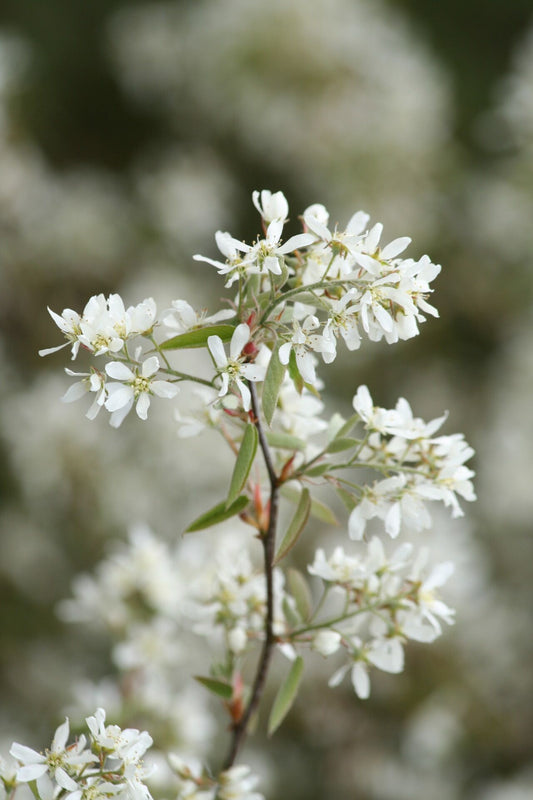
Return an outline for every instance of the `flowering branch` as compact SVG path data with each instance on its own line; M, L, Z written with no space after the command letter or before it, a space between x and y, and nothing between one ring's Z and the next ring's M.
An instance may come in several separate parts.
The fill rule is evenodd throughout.
M235 764L262 699L272 657L277 645L292 663L271 708L267 729L272 733L283 720L296 698L304 665L303 653L310 648L326 657L343 654L343 662L328 681L334 687L349 673L357 696L368 698L372 668L396 674L403 669L405 644L410 640L432 642L455 617L438 593L453 572L452 563L428 564L429 552L404 541L390 554L376 534L367 539L368 527L381 528L392 539L431 528L430 503L442 502L456 518L463 514L458 498L474 501L473 471L465 464L474 454L461 434L436 435L448 415L427 422L414 416L408 401L401 397L393 410L376 406L366 385L358 388L352 400L353 414L346 420L339 414L324 420L317 366L320 359L326 366L335 360L339 341L352 353L366 340L393 343L416 336L427 315L439 316L428 300L440 268L425 255L417 260L400 256L411 241L405 236L381 246L382 225L369 226L368 214L356 211L344 230L329 228L329 213L318 203L303 211L303 232L282 242L289 205L281 192L254 192L253 201L262 218L263 235L250 245L218 230L215 239L224 260L194 256L215 268L227 287L237 285L237 294L228 307L210 316L178 298L159 317L151 297L127 309L118 294L92 296L81 314L70 309L50 313L67 342L40 352L45 356L68 345L74 360L81 347L106 364L87 373L66 372L79 378L62 397L66 403L91 395L90 420L104 408L117 428L132 409L145 421L153 398L174 400L186 380L195 384L190 414L174 409L179 436L186 438L214 428L222 434L236 458L226 497L188 525L189 533L238 517L254 530L262 545L262 566L257 569L242 539L234 551L220 538L211 577L198 588L191 574L180 573L180 561L151 539L131 541L127 581L108 563L94 581L81 584L63 610L72 621L98 618L119 641L113 653L117 667L134 673L137 684L153 670L153 642L177 643L185 629L219 642L224 654L197 681L222 703L231 716L231 739L223 770L218 775L174 755L169 758L180 785L178 800L199 796L204 800L262 800L248 766ZM285 556L296 546L312 515L327 524L339 524L333 511L313 493L319 484L335 492L346 506L350 552L338 545L329 556L319 547L305 573L283 567ZM169 585L190 593L190 602L163 603L153 588L162 582L139 574L137 591L119 598L121 625L109 611L117 605L116 592L132 585L132 574L155 559L133 557L145 544L160 555L154 560ZM210 356L211 373L207 377L183 372L178 361L182 350L194 348ZM74 761L54 778L71 800L80 800L86 791ZM13 751L20 765L18 780L46 772L45 757L31 755L20 745ZM260 643L261 647L245 708L242 661ZM280 496L295 506L290 522L276 545ZM358 485L351 472L363 468L378 473L373 483ZM323 582L321 596L313 611L311 579ZM157 674L156 683L176 660L173 650ZM130 594L141 596L145 616L141 618ZM92 735L105 736L100 716ZM49 800L50 792L43 789L39 800ZM144 636L150 643L144 653L141 641ZM108 603L94 600L112 594Z

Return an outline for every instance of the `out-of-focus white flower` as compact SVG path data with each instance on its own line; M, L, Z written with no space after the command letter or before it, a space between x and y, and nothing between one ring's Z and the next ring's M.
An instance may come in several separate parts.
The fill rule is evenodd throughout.
M336 631L330 630L320 630L313 637L311 647L323 656L328 656L334 653L339 649L341 640L341 634Z
M258 776L254 775L248 765L236 765L221 773L218 777L219 786L217 796L221 800L264 800L264 795L253 791L259 782Z
M223 383L219 391L219 397L226 395L232 383L236 384L241 394L244 410L248 411L251 406L251 393L244 380L256 382L265 380L266 368L258 363L245 363L246 354L242 353L250 338L250 329L247 324L242 323L235 328L230 344L230 358L227 358L221 338L217 335L208 337L208 346L217 367L218 373Z

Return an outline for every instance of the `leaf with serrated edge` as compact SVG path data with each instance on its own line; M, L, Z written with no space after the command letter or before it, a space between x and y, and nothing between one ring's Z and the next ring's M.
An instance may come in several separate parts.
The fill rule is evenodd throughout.
M253 463L256 454L258 443L258 434L256 426L249 422L246 427L234 468L231 480L226 506L229 507L237 498L245 485Z
M203 347L207 346L207 341L209 336L219 336L223 342L230 342L236 327L229 325L212 325L201 328L191 330L173 337L160 344L159 347L162 350L168 350L194 348Z
M309 490L305 487L301 493L300 499L294 515L284 536L274 560L274 564L278 563L294 546L305 526L309 517L311 505L311 500Z
M194 676L194 679L206 688L210 692L226 700L230 700L233 695L233 688L229 683L208 677L200 676Z
M188 526L184 533L190 533L207 528L224 521L240 513L249 504L250 500L246 495L240 495L228 508L225 500L218 504L208 511L201 515Z
M268 735L271 736L280 725L292 706L296 697L303 672L304 662L302 657L298 656L293 663L287 677L281 686L276 696L270 714L268 724Z
M297 609L301 617L304 622L308 620L310 616L312 607L312 597L310 589L305 576L298 570L290 567L287 571L287 581L289 590L291 595L295 601Z
M262 406L264 415L268 425L270 426L276 407L279 393L285 374L285 367L280 363L277 348L272 353L263 386L262 395Z

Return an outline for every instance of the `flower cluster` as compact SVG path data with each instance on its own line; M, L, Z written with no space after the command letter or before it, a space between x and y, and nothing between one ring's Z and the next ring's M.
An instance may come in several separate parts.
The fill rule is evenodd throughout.
M152 738L147 732L134 729L122 729L116 725L105 725L106 712L100 707L93 716L87 718L88 738L83 734L68 746L69 722L68 718L57 728L50 748L41 753L19 743L13 743L10 753L19 765L14 778L18 784L35 782L35 794L42 800L51 800L60 793L70 800L151 800L151 795L145 783L148 773L143 766L142 758L152 744Z
M223 631L228 651L236 656L245 651L249 641L261 639L263 635L267 597L263 570L253 566L249 553L242 550L235 552L232 547L227 547L218 554L213 575L201 581L197 591L196 610L195 615L198 621L195 625L196 632L211 638L219 629ZM275 605L274 612L274 632L278 635L284 634L288 628L283 609L283 605L290 601L284 590L284 573L276 568L273 573Z
M430 527L431 519L425 505L426 501L441 501L452 509L452 514L455 518L463 514L457 499L457 493L469 502L476 499L471 479L475 473L464 464L474 455L473 449L466 443L462 434L433 437L445 420L447 414L426 424L421 418L414 418L409 403L400 397L395 409L389 410L374 406L367 386L361 386L353 399L353 407L368 432L357 454L357 462L380 469L388 475L396 473L363 489L349 519L349 534L352 539L362 539L368 520L376 517L383 520L386 532L393 538L399 535L402 525L414 531Z
M404 662L403 646L408 639L430 643L442 633L442 622L453 624L454 611L438 598L437 591L454 572L451 562L440 563L425 573L424 569L428 554L425 550L415 555L412 545L406 542L388 557L380 540L375 536L369 542L365 556L347 554L339 545L328 558L320 547L307 571L322 580L325 593L333 593L329 619L302 626L301 632L293 633L293 642L301 639L310 641L312 647L324 656L330 656L342 647L348 660L330 679L329 686L337 686L349 670L355 691L360 698L368 698L370 691L369 668L373 666L386 672L397 673L402 671Z

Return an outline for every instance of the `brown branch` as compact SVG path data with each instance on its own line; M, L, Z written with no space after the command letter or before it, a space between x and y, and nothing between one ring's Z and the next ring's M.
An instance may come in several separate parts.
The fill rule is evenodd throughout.
M266 591L267 598L264 631L264 640L248 704L240 720L233 726L231 746L223 767L224 771L229 769L234 763L247 735L249 723L260 702L266 680L275 642L273 630L274 610L273 565L275 551L275 542L277 523L279 499L279 482L275 471L263 428L260 420L257 394L254 383L249 382L252 399L252 409L254 416L254 422L258 430L259 440L270 482L270 505L269 522L267 530L263 532L261 539L263 547Z

